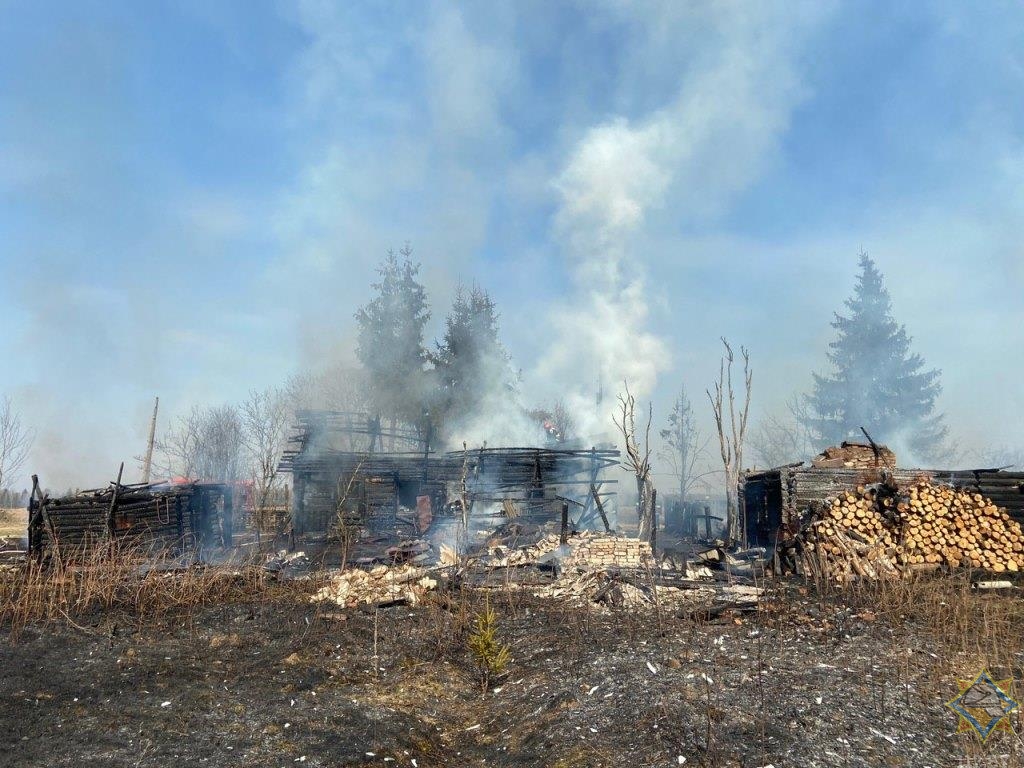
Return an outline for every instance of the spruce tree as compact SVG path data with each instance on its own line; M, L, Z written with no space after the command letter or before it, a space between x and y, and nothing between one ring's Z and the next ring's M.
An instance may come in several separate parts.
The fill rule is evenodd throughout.
M813 392L805 398L810 411L803 420L819 449L846 440L863 440L862 426L878 442L909 448L913 458L926 462L948 457L947 432L940 414L934 413L936 399L941 390L939 370L927 369L921 355L911 352L911 340L906 331L893 317L891 300L881 274L867 254L861 253L860 272L853 296L844 302L849 314L836 314L831 326L838 332L827 356L834 369L829 375L814 375Z
M355 316L358 324L357 355L370 377L372 399L377 412L393 422L400 421L419 425L424 407L424 366L428 356L423 343L424 328L430 316L425 290L418 280L420 265L412 261L412 252L407 244L398 256L390 250L378 269L379 281L373 284L376 294L372 300L357 311Z
M432 358L438 389L437 420L447 422L476 415L485 399L499 397L506 393L511 394L513 378L508 356L499 339L498 316L495 304L486 291L476 286L467 291L461 285L456 293L451 310L446 319L445 333Z

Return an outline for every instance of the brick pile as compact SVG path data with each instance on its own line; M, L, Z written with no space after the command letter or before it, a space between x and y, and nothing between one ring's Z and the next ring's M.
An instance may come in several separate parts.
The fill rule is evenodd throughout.
M566 568L594 569L619 568L639 568L649 566L653 561L650 544L637 539L589 531L581 531L569 537L562 558L562 566ZM561 549L560 537L556 534L549 534L535 543L524 547L508 550L499 546L490 548L490 564L514 566L533 563Z
M649 543L632 538L605 535L587 536L578 542L570 541L571 554L563 561L565 567L594 568L599 569L611 567L638 568L650 565L653 561L652 551Z

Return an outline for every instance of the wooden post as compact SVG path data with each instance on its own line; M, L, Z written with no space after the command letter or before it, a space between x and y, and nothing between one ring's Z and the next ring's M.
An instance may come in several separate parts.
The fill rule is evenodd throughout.
M221 522L222 545L225 549L233 546L233 490L230 485L226 485L222 497L223 512Z
M658 525L657 504L657 490L652 488L651 495L651 524L650 541L652 552L655 556L655 560L657 563L657 529Z
M42 553L42 540L41 536L42 522L42 504L36 498L39 489L38 476L32 474L32 480L33 486L28 508L29 512L29 552L37 552L40 556Z
M32 475L33 486L30 504L30 510L34 501L36 538L35 537L39 560L43 557L42 536L44 526L50 535L50 543L55 555L59 558L57 535L52 521L47 512L46 505L48 498L43 492L39 484L37 475ZM30 535L31 533L31 521L30 517Z
M178 540L179 542L179 546L184 547L184 538L183 515L180 495L176 494L174 498Z
M592 490L597 481L598 473L598 466L596 458L596 447L590 448L590 482ZM597 501L596 495L592 492L587 498L584 507L584 511L580 519L589 521L591 514L591 504L592 500ZM608 530L607 521L605 521L606 530Z
M560 543L564 545L568 543L569 524L568 526L569 512L569 506L568 502L563 502L561 512L561 524Z
M305 529L305 493L306 479L304 474L295 474L293 481L293 491L291 513L291 530L295 533L302 533Z
M590 489L593 500L598 511L606 532L611 534L612 530L610 524L599 495L598 490L595 484L591 483Z
M123 473L124 464L123 461L120 465L118 476L112 493L110 505L108 510L107 523L107 527L108 537L112 540L114 536L115 528L115 518L117 501Z
M157 418L159 403L159 397L156 397L150 428L142 475L142 483L149 484L151 476L152 458L154 449Z

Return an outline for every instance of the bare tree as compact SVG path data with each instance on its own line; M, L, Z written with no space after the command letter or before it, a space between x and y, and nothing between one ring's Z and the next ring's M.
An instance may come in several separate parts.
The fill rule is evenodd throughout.
M738 516L737 493L739 475L743 466L743 454L752 388L752 372L749 365L749 351L744 347L740 348L743 364L745 394L742 409L737 417L735 396L732 379L734 353L727 340L722 337L725 353L720 362L720 374L714 386L714 394L708 389L707 394L712 406L719 440L726 485L727 513L727 537L730 543L739 540L740 529Z
M637 496L638 535L641 540L650 539L653 510L648 502L653 489L650 479L651 468L650 461L651 452L650 437L652 418L652 407L649 402L647 421L643 436L642 446L636 437L635 398L629 389L628 382L624 382L625 394L618 394L619 412L613 416L613 421L623 437L626 456L623 467L633 471L636 480Z
M285 392L276 388L269 388L262 391L252 390L241 406L242 436L248 458L249 474L252 485L252 502L259 530L263 527L262 513L280 484L278 464L287 439L288 419L288 402Z
M577 425L576 420L571 411L563 399L559 399L554 402L551 413L551 421L558 435L558 441L563 442L572 439L576 436Z
M305 373L292 376L284 386L285 397L287 401L287 411L291 413L306 409L325 409L357 414L373 414L373 405L369 394L371 390L366 372L360 368L338 364L318 373ZM361 448L356 435L349 434L347 450L357 450Z
M194 405L190 412L173 422L164 435L155 441L155 448L159 470L168 477L179 476L185 478L192 478L196 476L200 446L200 433L202 418L202 409Z
M217 407L205 407L194 406L188 414L178 419L156 445L162 460L161 468L170 476L226 482L234 482L242 477L243 428L238 409L230 404Z
M242 465L243 429L238 407L228 404L222 406L209 408L205 412L201 432L201 449L199 453L199 478L227 482L237 481L243 477Z
M289 401L289 407L297 409L325 409L351 412L368 413L372 411L372 404L369 394L370 388L366 372L360 368L338 364L317 372L308 372L295 375L289 378L284 387L285 396Z
M8 396L4 396L0 402L0 490L4 489L24 464L34 439L34 433L23 425L19 414L13 407L11 400Z
M777 467L798 461L805 460L816 453L811 433L805 425L806 421L805 417L806 407L799 398L795 397L787 403L787 414L781 416L773 414L767 415L759 421L749 437L749 444L756 461L766 467Z
M700 477L695 471L696 463L705 451L708 440L702 438L700 431L697 427L690 401L685 392L685 388L681 386L680 391L668 419L669 428L661 430L660 435L667 447L659 455L667 460L672 468L672 474L678 479L679 499L680 505L684 502L687 495Z

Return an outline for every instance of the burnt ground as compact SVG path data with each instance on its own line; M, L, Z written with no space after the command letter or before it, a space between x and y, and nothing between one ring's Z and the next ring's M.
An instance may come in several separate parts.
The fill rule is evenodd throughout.
M0 637L0 764L26 766L292 766L670 766L893 766L1020 765L1020 734L995 734L983 754L969 735L956 734L956 718L943 704L958 693L954 682L974 661L943 657L941 638L910 623L894 623L834 601L817 600L790 588L757 615L725 616L711 623L628 609L582 608L507 591L492 593L488 601L499 617L498 636L512 648L508 673L483 695L464 644L470 616L481 601L479 593L434 597L423 605L364 611L316 608L297 594L201 608L142 622L128 615L95 614L68 626L26 629L18 638Z

